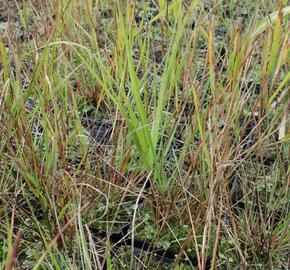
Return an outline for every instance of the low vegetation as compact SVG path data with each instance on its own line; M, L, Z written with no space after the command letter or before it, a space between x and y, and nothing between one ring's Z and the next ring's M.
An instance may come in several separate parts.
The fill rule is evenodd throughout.
M59 1L12 1L0 0L0 228L0 269L18 269L289 269L289 130L288 126L289 102L290 27L289 22L290 7L286 1L236 1L166 0L134 1L65 0Z

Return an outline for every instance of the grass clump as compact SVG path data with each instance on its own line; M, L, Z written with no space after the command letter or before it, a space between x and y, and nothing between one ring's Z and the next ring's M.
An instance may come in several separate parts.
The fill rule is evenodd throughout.
M288 269L287 251L289 247L289 129L288 125L289 105L289 7L285 1L244 1L236 6L236 1L91 1L2 1L5 8L0 9L0 105L0 180L0 264L3 269L232 269Z

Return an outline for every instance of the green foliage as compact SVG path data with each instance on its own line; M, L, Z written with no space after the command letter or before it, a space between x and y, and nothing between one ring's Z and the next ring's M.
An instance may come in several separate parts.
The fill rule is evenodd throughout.
M277 269L285 264L289 238L289 128L287 124L289 113L289 7L285 1L227 1L228 5L218 1L109 1L68 1L11 1L8 8L0 9L0 104L2 109L0 115L0 268L8 269L12 261L17 269L101 269L105 259L108 269L128 268L169 269L193 269L180 261L163 265L151 254L139 254L129 246L116 248L115 243L109 241L108 235L129 222L133 228L131 235L150 242L156 247L170 248L176 251L178 259L185 258L185 254L196 256L199 270L203 268L207 256L212 255L211 269L250 267ZM144 188L144 179L150 183L150 188ZM22 232L21 239L16 237L20 228Z

